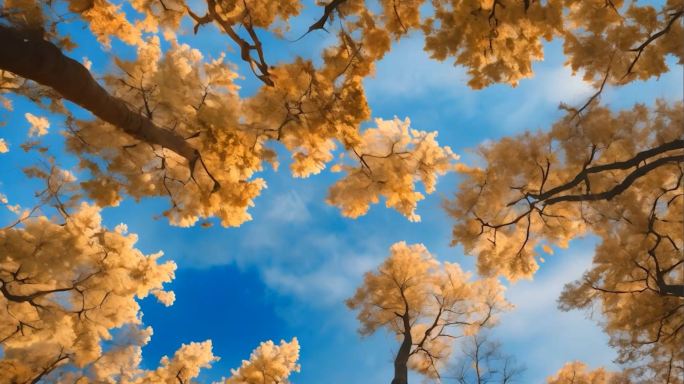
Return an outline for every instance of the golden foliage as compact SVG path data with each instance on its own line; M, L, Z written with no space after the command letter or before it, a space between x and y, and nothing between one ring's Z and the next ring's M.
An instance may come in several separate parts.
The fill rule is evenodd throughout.
M101 341L111 338L110 330L127 325L140 323L139 305L135 299L153 295L166 305L172 304L174 298L163 290L163 284L172 281L175 264L169 261L162 263L157 262L162 254L144 255L134 247L138 237L102 227L98 207L83 203L62 226L42 216L24 220L21 226L0 230L0 339L4 355L0 361L2 381L29 381L41 374L41 368L66 360L79 367L94 363L102 354Z
M645 364L660 377L668 372L669 361L682 359L684 300L684 280L682 250L684 246L683 199L681 192L684 176L683 161L684 106L681 102L669 104L659 101L653 111L639 104L632 109L616 113L596 106L579 120L572 112L546 133L528 133L479 148L486 167L462 169L464 180L449 210L457 222L453 230L454 242L463 245L467 253L477 256L478 271L486 275L503 275L512 280L531 277L539 266L538 247L551 243L564 248L571 239L590 233L600 237L591 269L579 280L566 286L560 300L561 309L601 307L603 327L610 336L610 343L619 350L620 362Z
M461 1L381 0L376 4L358 0L333 0L324 5L322 16L306 33L334 26L336 39L315 58L298 57L272 65L259 37L262 31L281 37L302 9L301 1L209 0L202 2L138 0L123 3L107 0L5 0L1 6L2 29L66 52L81 43L62 33L71 16L83 22L116 66L101 77L105 90L132 112L131 127L114 126L99 119L76 119L63 104L59 92L1 69L0 101L7 110L13 109L8 93L24 96L52 112L64 115L68 127L67 146L87 175L79 187L99 207L116 205L124 198L166 197L170 205L164 214L173 225L188 226L215 217L224 226L238 226L251 218L248 211L267 184L259 175L268 164L277 169L279 160L273 143L280 143L292 158L290 170L294 177L310 177L329 167L344 174L330 189L327 201L349 217L360 217L383 198L386 205L417 222L417 203L434 190L437 178L453 169L457 156L436 141L437 133L409 129L409 120L377 121L373 128L360 129L372 116L363 84L395 42L413 33L424 33L426 51L436 60L451 60L467 69L470 87L478 89L497 83L514 85L533 74L534 62L544 59L543 41L561 39L569 67L598 90L582 108L572 109L550 131L507 138L479 148L485 167L458 166L464 180L448 211L457 219L453 240L478 257L478 271L487 276L503 275L511 280L531 278L539 266L538 248L549 254L551 245L565 247L570 240L591 232L601 238L592 267L582 279L567 286L560 301L563 309L601 307L606 329L625 363L645 360L659 381L673 360L682 360L682 232L682 103L641 106L618 112L594 105L604 87L654 78L668 71L668 56L684 62L684 0L666 0L662 6L618 0L465 0ZM0 378L11 381L33 380L69 360L76 368L61 380L72 380L87 367L94 380L139 383L190 380L213 361L210 342L187 344L153 371L137 370L141 348L152 331L135 328L140 321L136 298L151 294L167 305L174 297L161 286L173 278L173 263L157 263L158 255L145 256L134 248L135 236L101 227L98 207L83 204L70 216L60 202L57 210L66 216L63 225L11 207L21 215L18 224L0 231L1 324L2 356ZM406 340L423 340L414 346L409 363L418 371L433 376L450 351L450 343L431 332L458 324L469 334L493 309L506 307L499 283L492 277L472 282L456 264L439 264L423 246L397 243L377 273L371 273L348 304L358 310L365 334L385 326ZM211 58L191 46L192 38L179 42L176 35L185 33L183 22L193 22L195 35L211 23L237 48L240 58L263 84L251 95L238 94L236 67L222 56ZM266 366L280 382L297 369L298 343L263 344L228 382L252 382ZM111 337L110 329L130 325L132 343L103 352L99 343ZM27 113L31 137L48 134L49 120ZM589 382L610 380L604 371L587 372L575 362L559 372L582 372ZM168 142L182 143L186 151L154 140L149 126L160 128ZM134 59L110 49L115 40L136 48ZM39 263L45 251L58 256L52 270ZM33 166L26 175L47 178L51 177ZM89 63L78 74L89 80ZM0 138L0 153L8 152L8 144ZM42 151L34 141L21 146Z
M670 54L682 59L681 34L682 1L669 0L659 11L652 6L599 1L545 1L480 0L432 2L432 12L421 18L422 1L381 1L379 10L371 10L363 0L330 2L322 18L308 30L322 29L336 17L341 21L337 42L323 50L320 66L305 58L270 66L256 30L263 29L279 34L303 8L299 1L288 2L207 0L205 15L183 0L164 1L137 0L130 3L137 15L108 0L68 0L68 9L83 20L106 49L113 38L138 47L138 57L132 61L115 60L121 71L104 76L109 90L146 118L187 140L200 155L196 160L174 154L171 149L143 144L99 120L74 122L68 149L85 159L92 155L107 160L104 170L95 160L81 162L93 177L83 183L90 196L103 205L117 204L123 193L138 199L148 196L168 196L171 207L164 213L174 225L189 226L204 218L217 217L224 226L237 226L250 219L248 209L266 185L257 175L267 162L277 166L277 157L269 142L280 141L292 155L292 175L303 178L321 172L334 159L339 143L349 152L374 145L374 133L360 131L360 125L370 117L362 80L374 71L374 63L391 50L391 43L418 29L426 35L426 50L439 61L452 57L470 73L470 85L477 88L500 82L515 85L521 79L532 75L532 62L543 58L542 41L563 38L569 65L600 87L604 78L615 84L658 76L667 70L664 59ZM393 156L380 167L394 167L396 182L382 186L372 180L366 194L359 187L371 168L363 164L356 172L342 164L351 173L332 188L329 201L341 207L344 214L355 217L365 213L369 205L384 197L387 205L416 221L415 206L423 196L414 189L416 180L429 181L449 168L441 162L417 170L415 166L397 166L400 156ZM240 48L240 56L264 84L253 96L240 97L233 82L237 75L235 67L221 58L208 60L198 51L174 40L184 18L194 21L196 34L205 24L214 23ZM59 23L49 5L29 0L7 2L4 7L9 22L44 29L51 40L64 41L53 25ZM517 269L530 272L535 266L521 259ZM162 52L159 34L168 40L171 48ZM245 27L248 38L236 32L238 27ZM442 148L442 156L452 156L447 148ZM409 133L404 140L416 140Z

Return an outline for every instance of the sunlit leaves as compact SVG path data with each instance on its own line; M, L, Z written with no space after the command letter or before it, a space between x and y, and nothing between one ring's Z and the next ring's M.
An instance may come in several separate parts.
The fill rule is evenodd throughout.
M683 198L681 191L684 175L683 104L658 102L652 110L641 105L617 113L596 106L578 118L572 111L547 133L528 133L481 147L480 152L485 163L485 168L463 168L464 181L449 209L457 221L453 231L455 243L462 244L468 254L476 255L479 272L488 275L503 275L510 279L530 278L540 265L539 248L548 247L548 242L563 247L572 239L591 232L600 238L591 269L580 279L566 286L560 300L561 309L601 309L601 322L623 363L639 363L643 374L655 381L668 372L668 361L681 360L681 352L684 306L684 276L682 272L682 251L684 247Z
M49 367L57 359L55 366L68 362L82 367L97 360L102 354L101 341L111 338L110 330L129 324L140 323L139 306L136 299L157 293L168 305L172 301L169 296L162 294L163 284L173 280L174 262L157 262L162 254L144 255L134 247L138 236L108 230L102 226L98 208L83 203L77 211L72 213L63 225L49 220L45 217L26 218L20 226L0 230L0 338L3 351L0 373L5 380L31 380L41 374L42 367Z
M538 246L543 239L564 248L570 239L580 236L590 230L599 234L610 231L615 220L621 218L621 210L647 209L649 198L653 198L667 179L664 174L678 174L677 156L681 156L681 144L677 144L684 118L681 102L670 105L660 102L654 112L640 105L631 110L614 113L604 108L595 108L579 121L572 113L555 124L550 132L528 133L480 147L480 152L486 166L482 168L460 168L465 178L455 199L448 207L457 221L453 234L455 243L463 244L468 253L477 255L479 272L486 274L502 274L511 279L531 277L538 267ZM641 165L642 160L651 165L632 175ZM638 154L656 147L661 148L652 153ZM651 167L658 168L658 172L643 172ZM623 186L633 188L621 194Z
M385 197L387 208L394 208L412 221L420 221L420 216L415 213L418 201L424 199L424 195L414 189L417 181L422 182L426 193L432 193L435 189L437 177L453 169L457 157L449 147L440 147L436 140L437 132L427 132L410 129L408 119L402 121L396 119L389 121L375 120L377 127L365 130L361 137L361 144L348 154L355 164L338 166L335 170L345 171L346 175L331 187L328 198L329 203L339 207L345 216L355 218L366 213L370 205L379 202L380 197Z
M456 63L466 67L470 76L469 85L478 90L494 83L507 83L516 85L521 79L532 76L532 63L543 59L542 42L553 38L561 24L562 7L559 0L530 2L499 0L468 0L458 1L435 2L435 14L426 20L424 27L426 38L425 48L435 59L444 60L453 56Z

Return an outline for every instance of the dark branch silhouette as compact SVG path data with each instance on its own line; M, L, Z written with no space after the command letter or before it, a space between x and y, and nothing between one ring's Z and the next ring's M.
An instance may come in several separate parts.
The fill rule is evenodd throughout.
M326 24L331 17L334 11L336 11L339 6L347 0L332 0L331 2L325 5L323 13L319 19L311 25L305 33L294 41L302 40L301 39L310 33L316 30L326 30L325 27Z

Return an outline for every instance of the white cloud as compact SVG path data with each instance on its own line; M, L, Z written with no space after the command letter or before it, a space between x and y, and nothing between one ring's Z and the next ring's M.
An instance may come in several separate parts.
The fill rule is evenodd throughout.
M282 268L270 268L263 272L264 282L270 287L282 294L291 295L301 299L315 299L310 302L318 306L323 305L341 305L342 303L352 290L349 277L335 271L334 266L330 265L305 273L294 273Z
M311 196L305 192L303 193L293 190L286 190L282 191L270 190L269 192L278 194L268 196L269 200L260 202L263 207L264 214L258 217L255 221L248 223L241 228L242 233L241 240L241 246L253 250L271 250L276 251L287 246L288 240L284 233L292 233L292 226L305 224L310 221L312 216L309 210Z
M642 103L651 104L658 98L670 101L681 101L684 97L684 89L682 85L684 82L684 69L681 64L677 64L677 59L670 57L666 61L668 66L673 70L664 74L657 79L653 79L648 81L634 81L625 86L619 87L610 87L605 90L602 95L602 102L609 105L613 108L630 108L634 103Z
M443 126L445 117L454 121L450 123L459 126L477 121L478 129L491 128L504 134L537 128L548 128L548 124L560 114L556 108L562 102L573 104L581 103L592 94L593 90L590 84L583 81L581 75L573 76L572 71L556 58L545 62L535 63L535 75L531 78L522 80L516 88L506 84L497 84L477 92L467 86L468 77L464 67L455 65L448 60L442 62L431 59L423 49L423 39L419 36L413 36L394 45L392 51L377 63L376 76L364 81L371 107L392 105L400 111L408 108L423 119ZM554 43L547 46L548 54L553 55L557 48ZM430 119L429 115L442 116L441 120L436 117Z
M531 82L537 82L537 85L540 90L541 96L546 102L556 105L563 102L572 104L582 102L594 92L592 85L582 80L581 74L573 75L571 69L567 66L560 66L552 68L543 69L538 73L536 78L531 80Z
M302 198L299 193L291 190L284 194L280 195L273 199L266 215L266 218L270 220L276 220L282 222L292 222L299 223L308 221L311 217L306 203Z
M423 48L424 43L422 37L414 35L394 45L391 50L376 66L376 74L365 81L366 91L371 96L390 96L394 98L405 98L418 99L426 96L437 97L449 97L461 106L470 99L488 99L488 92L471 90L467 85L468 78L464 66L454 65L450 60L438 61L430 58ZM594 91L590 84L582 80L581 75L573 76L571 69L561 63L549 63L541 62L535 64L535 76L521 81L517 88L506 85L493 85L502 89L506 93L513 93L517 96L511 99L517 106L542 103L556 107L560 102L574 103L582 100ZM493 110L499 109L500 105L491 105ZM519 110L517 108L510 108L507 112Z
M468 89L466 85L467 81L463 67L457 67L447 62L442 62L431 59L423 49L423 37L414 35L392 46L392 51L376 64L376 74L364 82L366 91L370 98L378 97L405 98L420 98L432 95L437 91L441 93L446 92L451 95L466 93Z
M562 102L571 105L582 104L594 91L590 84L583 81L580 75L573 76L571 69L562 65L553 67L541 66L537 69L534 78L523 80L515 91L516 97L508 97L486 114L491 122L496 125L497 129L504 134L509 134L526 130L539 128L548 129L551 121L562 114L557 108Z
M379 264L387 250L373 251L374 246L357 241L354 246L348 237L327 236L314 233L310 236L306 236L290 246L288 252L292 254L286 259L270 260L268 266L260 266L265 284L281 294L294 297L302 302L318 307L342 306L345 299L351 296L366 271L370 270Z

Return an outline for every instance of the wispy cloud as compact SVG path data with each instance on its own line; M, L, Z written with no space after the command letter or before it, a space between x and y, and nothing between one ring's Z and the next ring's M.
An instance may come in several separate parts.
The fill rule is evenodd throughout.
M299 193L291 190L284 194L280 195L273 199L266 215L266 219L284 222L294 222L299 223L308 221L311 217L305 201L302 198Z
M460 94L467 90L465 70L461 67L457 67L447 63L430 59L428 54L423 49L423 40L421 36L414 35L394 45L392 51L385 56L376 66L375 75L369 78L364 82L366 91L370 98L390 97L394 99L408 99L428 96L433 97L436 91L452 94ZM409 54L411 59L406 59Z
M518 92L519 98L507 98L505 102L500 103L486 116L497 123L499 130L508 134L525 130L540 128L547 129L551 119L561 114L557 109L560 103L566 103L571 105L580 104L594 92L590 84L583 81L580 76L573 76L571 69L562 65L552 67L542 66L537 72L534 78L524 80L519 86Z
M313 304L318 307L337 306L342 306L345 299L351 296L366 271L370 270L381 260L382 254L376 255L366 255L353 252L342 252L331 250L333 254L323 258L316 265L306 269L294 269L282 265L269 267L263 272L264 282L281 294L293 296L299 301Z

